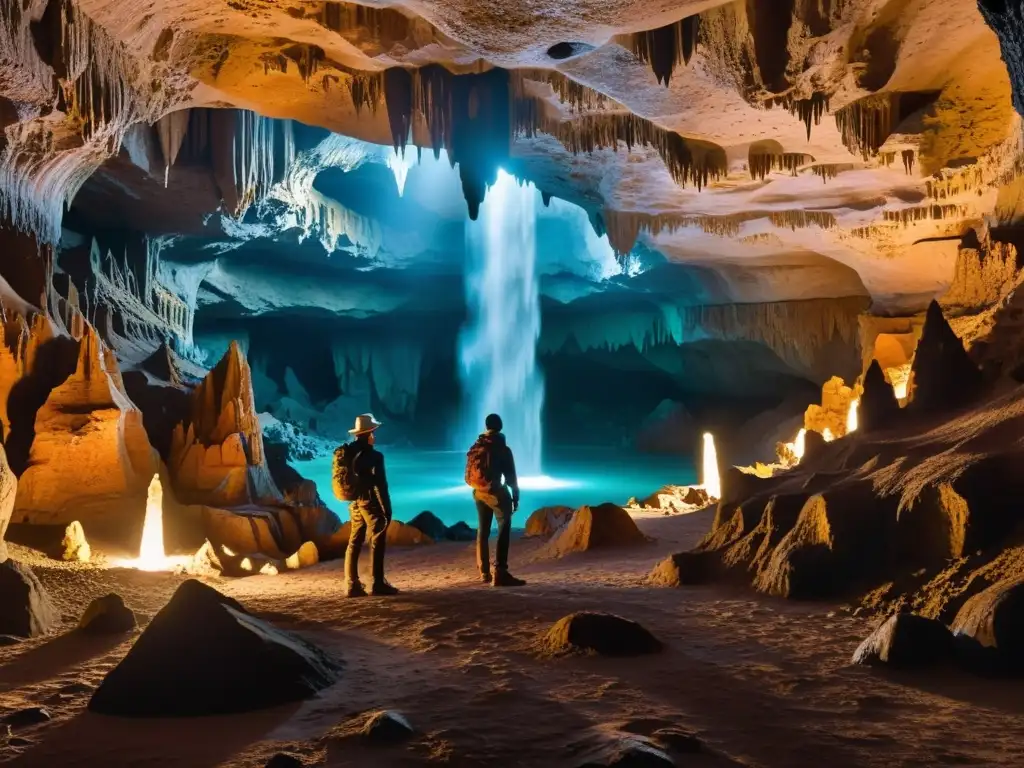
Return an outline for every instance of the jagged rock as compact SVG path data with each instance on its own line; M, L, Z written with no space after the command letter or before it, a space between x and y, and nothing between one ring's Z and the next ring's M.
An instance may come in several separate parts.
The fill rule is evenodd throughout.
M706 489L702 487L666 485L643 500L639 506L657 509L682 510L706 507L711 501Z
M119 664L106 675L87 705L95 713L128 717L169 717L240 713L305 699L338 681L341 664L305 640L252 616L236 601L193 579L183 583L164 607L156 615Z
M965 664L976 671L991 674L1003 673L1017 675L1024 674L1024 580L1004 580L996 583L970 598L961 608L954 619L951 628L957 640L957 650Z
M525 536L549 536L561 527L572 515L574 511L571 507L563 506L550 506L535 510L528 518L525 525Z
M134 612L126 606L121 596L113 593L93 600L86 609L79 620L78 629L83 632L91 634L116 634L129 632L135 629L137 624Z
M833 376L822 387L821 405L811 404L805 412L804 427L808 433L815 432L823 434L826 429L835 437L841 437L845 435L847 430L847 416L853 401L859 397L858 388L846 386L844 380L837 376Z
M189 503L204 504L214 507L235 507L283 502L283 497L272 478L265 460L262 433L254 402L250 369L238 343L233 340L223 357L191 395L189 419L175 428L171 442L169 467L178 498Z
M85 536L84 530L80 522L74 520L67 526L62 543L62 559L66 561L88 562L91 558L91 548Z
M952 636L948 628L939 621L908 613L896 613L889 617L868 636L855 651L852 660L854 664L881 665L897 668L927 667L940 663L951 657L952 647Z
M909 408L916 412L933 412L956 409L972 401L977 395L981 386L981 373L967 354L962 343L949 326L938 303L933 300L928 307L924 328L913 360L908 388Z
M431 512L427 511L423 511L410 520L408 525L420 530L425 535L436 541L442 541L446 539L448 531L447 526L435 515Z
M386 745L399 743L408 739L415 733L413 728L405 716L398 712L388 710L376 712L369 716L361 730L361 735L372 743Z
M159 470L159 458L145 431L142 414L127 397L114 355L91 326L86 328L79 344L76 370L50 393L36 413L28 465L19 479L14 518L21 522L44 524L68 524L78 519L88 531L99 529L121 541L127 538L144 516L149 481Z
M886 381L885 376L877 360L873 360L864 377L863 391L858 410L858 428L864 432L871 432L881 429L891 429L898 424L898 420L901 414L901 409L892 386Z
M2 444L0 444L0 562L5 561L9 555L5 541L6 532L14 509L17 488L17 479L10 467L7 460L7 456Z
M48 711L42 707L29 707L11 713L4 716L0 721L12 729L19 729L39 724L50 721L52 717Z
M571 517L544 548L544 552L549 556L560 557L573 552L583 552L600 548L636 546L647 543L648 539L640 532L632 518L622 507L609 503L593 507L584 506L575 511Z
M716 572L720 559L716 552L681 552L669 556L656 565L648 577L648 583L654 586L675 587L703 584L711 580Z
M648 739L639 735L624 735L616 741L594 748L582 762L572 764L576 768L673 768L677 764L671 757Z
M213 573L219 573L225 576L238 578L257 575L276 575L287 568L284 561L259 554L239 554L230 549L207 541L200 548L193 557L189 569L190 573L198 575Z
M47 593L35 575L28 566L9 559L0 564L0 633L20 637L34 637L52 632L58 623L59 617Z
M612 614L591 612L578 612L565 617L556 622L543 638L543 647L548 653L590 652L606 656L634 656L660 652L663 644L639 623Z
M311 567L319 563L319 553L316 546L313 542L306 542L301 545L299 549L285 560L285 567L289 570L296 570L303 568Z

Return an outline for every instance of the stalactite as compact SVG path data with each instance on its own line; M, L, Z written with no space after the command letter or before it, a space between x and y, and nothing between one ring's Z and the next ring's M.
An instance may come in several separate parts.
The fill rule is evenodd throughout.
M410 71L403 68L395 67L384 71L384 96L388 114L388 118L395 150L403 152L410 136L414 103L414 91L413 76Z
M758 233L740 238L739 242L746 245L758 245L763 244L779 246L784 245L780 237L774 233Z
M813 162L814 158L809 155L801 153L764 154L755 152L754 146L752 146L748 156L748 166L752 180L764 180L770 172L777 170L789 172L792 176L796 176L799 168Z
M928 197L938 200L945 199L973 191L985 184L985 178L982 169L977 165L973 165L966 168L951 171L944 170L926 182L926 193Z
M514 97L518 99L529 98L525 84L529 81L549 84L561 103L568 105L574 113L612 108L621 106L601 92L578 83L557 70L529 70L515 70L511 72Z
M156 128L165 164L165 186L166 186L170 168L174 165L185 138L190 120L190 110L185 109L169 113L160 119L156 124Z
M357 116L361 113L362 108L367 107L375 114L378 105L384 96L385 90L384 76L376 73L368 74L355 74L349 77L348 82L349 93Z
M329 0L324 3L317 20L322 26L347 38L365 33L367 38L387 47L393 42L405 40L410 35L410 19L396 9L371 7L348 2L336 2Z
M966 205L948 204L942 205L937 204L892 210L883 210L883 221L898 223L905 227L913 223L926 220L939 221L951 218L966 218L971 210Z
M836 227L837 223L834 215L828 212L818 211L790 210L792 211L772 212L768 217L774 226L781 228L788 228L792 230L813 226L823 229L832 229Z
M856 166L849 164L817 164L810 167L811 172L822 178L825 184L830 180L836 178L839 174L847 171L854 170Z
M630 35L630 49L642 61L650 66L658 81L667 87L674 71L680 63L688 64L697 46L700 16L694 15L662 27Z
M904 167L907 175L912 175L916 157L914 150L903 150L901 154Z
M812 125L819 126L823 116L829 109L830 98L824 93L814 92L810 98L804 99L798 99L788 96L774 97L764 102L765 106L770 109L777 106L787 109L791 114L801 120L806 125L806 133L808 141L811 139Z
M934 100L936 94L929 92L902 92L896 93L874 94L855 101L835 113L836 124L845 146L854 154L861 154L864 159L877 155L880 148L896 126L905 118Z

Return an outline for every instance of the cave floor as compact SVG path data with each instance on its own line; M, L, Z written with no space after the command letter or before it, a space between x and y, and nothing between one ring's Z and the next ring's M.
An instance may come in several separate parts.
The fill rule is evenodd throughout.
M661 556L693 544L711 524L706 512L688 516L638 518L639 526L658 542L627 553L575 555L560 561L540 560L540 542L515 540L512 561L530 584L521 589L500 591L475 583L472 545L452 543L389 553L390 579L405 592L392 599L341 600L341 565L335 561L293 574L213 583L277 626L294 629L347 661L342 682L304 704L239 716L157 721L125 721L86 712L90 690L129 648L126 638L87 640L71 634L29 641L0 650L0 709L45 705L54 720L17 733L33 743L19 748L0 746L0 762L18 766L261 766L277 751L292 752L312 766L576 766L584 749L615 732L649 733L670 726L697 734L705 747L697 754L673 753L678 765L853 766L1019 765L1024 731L1024 692L1018 683L980 680L949 672L897 676L848 665L851 654L872 624L843 605L788 603L725 588L652 589L639 582ZM12 556L30 562L64 613L66 630L91 598L117 590L140 615L157 612L184 577L50 562L14 545ZM534 650L538 636L565 614L586 609L610 611L641 622L668 645L660 656L623 660L594 657L543 658ZM325 733L361 713L385 707L405 713L420 733L405 746L370 748L353 739L330 742Z

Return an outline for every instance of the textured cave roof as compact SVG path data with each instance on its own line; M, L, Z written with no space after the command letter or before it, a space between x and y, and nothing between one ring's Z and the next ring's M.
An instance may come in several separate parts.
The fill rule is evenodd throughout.
M159 114L194 106L239 107L272 117L291 119L386 146L393 143L386 109L357 111L343 86L355 76L392 67L440 64L458 74L496 67L541 73L530 87L551 114L568 121L577 118L543 79L548 69L613 100L611 110L627 110L657 126L723 148L729 172L702 189L676 183L653 147L573 154L549 134L516 139L511 148L514 171L548 193L578 203L627 246L633 236L672 261L716 270L734 288L723 293L736 301L765 301L869 293L878 311L913 311L949 284L959 237L995 216L999 191L1022 137L997 39L971 0L744 0L726 5L716 0L445 0L362 3L383 13L335 31L321 23L324 2L304 0L69 0L124 50L136 66L136 87L160 89ZM929 106L896 126L881 151L897 153L895 163L850 152L831 114L871 93L930 92ZM629 48L629 35L679 21L696 13L715 14L689 63L676 68L667 87ZM814 163L843 166L843 172L827 181L803 168L796 176L779 169L756 181L747 170L750 143L768 141L785 152L813 155ZM774 97L809 98L816 93L829 94L829 110L808 134L804 121L784 108L762 108ZM0 60L0 93L31 118L30 104L46 100ZM188 230L179 196L174 205L155 204L164 229ZM762 19L791 4L794 21L783 40ZM114 171L105 165L108 193L132 192L131 170ZM747 216L727 232L706 232L694 219ZM321 49L315 76L301 77L296 52ZM944 209L906 222L887 220L906 210L936 205ZM778 49L789 53L785 75L762 72ZM576 54L556 61L546 53L552 45L577 42ZM799 212L825 214L829 226L792 222ZM430 144L422 118L412 126L416 144ZM284 71L267 63L283 52L292 64ZM915 151L913 168L905 171L899 152ZM46 0L30 0L31 13L41 16ZM102 172L85 189L93 194L104 181ZM194 201L211 196L198 181ZM426 246L409 245L409 257L426 252ZM831 23L814 21L823 8Z

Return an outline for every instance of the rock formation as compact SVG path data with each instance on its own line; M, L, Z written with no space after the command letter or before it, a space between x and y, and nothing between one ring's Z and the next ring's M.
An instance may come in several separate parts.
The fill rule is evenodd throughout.
M31 569L26 565L7 559L0 563L0 635L11 635L17 637L34 637L50 633L58 625L59 617L49 596Z
M933 300L928 308L923 332L915 354L908 388L911 411L927 413L946 410L968 404L977 396L981 383L980 372L965 351L962 343L949 326L938 303Z
M863 390L859 404L859 429L867 432L895 427L900 416L900 406L892 386L886 381L882 369L877 360L873 360L864 377Z
M8 558L7 548L4 538L13 513L17 488L17 480L8 463L6 453L0 443L0 564Z
M562 618L551 627L542 640L542 646L548 653L594 653L605 656L634 656L655 653L662 650L662 643L638 623L612 614L588 612L578 612Z
M113 593L93 600L87 607L78 622L78 630L88 634L117 634L129 632L135 629L137 625L134 612L126 606L121 596Z
M585 552L593 549L637 546L648 542L647 538L640 532L632 518L623 508L611 503L606 503L594 507L584 506L576 510L569 519L558 528L554 537L547 543L542 551L547 556L560 557L576 552Z
M528 516L525 526L525 536L550 536L572 517L574 511L571 507L561 506L539 508Z
M939 621L907 613L897 613L889 617L881 624L862 642L853 655L853 664L880 665L898 669L926 667L952 660L953 638L948 629Z
M106 675L89 702L90 712L125 717L180 717L246 712L304 699L336 682L340 673L340 663L298 636L282 631L251 615L236 601L197 581L189 579L180 586L168 603L159 611L119 664Z

